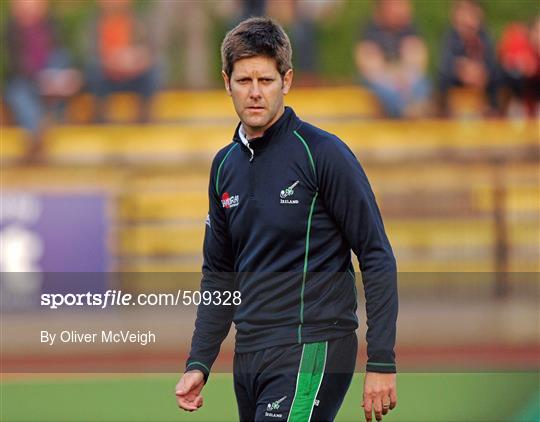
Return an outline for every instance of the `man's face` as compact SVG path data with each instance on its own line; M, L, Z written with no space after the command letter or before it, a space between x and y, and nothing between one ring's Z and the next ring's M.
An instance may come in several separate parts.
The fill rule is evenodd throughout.
M377 11L379 20L381 21L382 25L391 30L399 30L405 27L411 23L412 7L409 0L384 0L379 2Z
M481 8L475 4L465 1L460 1L455 4L453 10L453 22L456 29L464 37L475 35L481 28L483 17L483 12Z
M263 56L257 56L239 60L234 63L233 70L230 78L223 72L226 90L232 98L236 112L243 124L245 130L250 138L261 136L267 128L271 126L282 114L284 110L283 98L289 91L292 81L292 70L287 71L283 78L278 71L275 59Z

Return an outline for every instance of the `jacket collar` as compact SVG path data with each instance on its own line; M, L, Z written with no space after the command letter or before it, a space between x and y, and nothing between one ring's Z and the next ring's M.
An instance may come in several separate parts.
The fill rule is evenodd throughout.
M265 148L271 140L277 138L282 134L287 132L294 123L298 119L295 113L291 107L286 106L284 112L277 121L268 128L267 128L262 136L249 140L249 148L243 143L239 133L240 128L242 123L240 122L237 126L234 134L233 141L239 143L247 152L250 148L256 151L261 150Z

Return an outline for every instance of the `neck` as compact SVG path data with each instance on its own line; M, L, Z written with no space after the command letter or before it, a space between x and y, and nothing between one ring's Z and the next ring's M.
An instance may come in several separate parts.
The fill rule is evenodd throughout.
M242 123L243 130L246 137L249 140L259 137L261 137L264 133L265 129L251 128L247 126L246 126Z

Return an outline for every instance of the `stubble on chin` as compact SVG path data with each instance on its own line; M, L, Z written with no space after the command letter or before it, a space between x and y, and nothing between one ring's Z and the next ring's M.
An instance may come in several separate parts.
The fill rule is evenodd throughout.
M247 116L243 119L243 123L248 126L254 129L258 129L262 128L267 124L269 120L268 120L267 116L262 116L254 118L249 118L251 117Z

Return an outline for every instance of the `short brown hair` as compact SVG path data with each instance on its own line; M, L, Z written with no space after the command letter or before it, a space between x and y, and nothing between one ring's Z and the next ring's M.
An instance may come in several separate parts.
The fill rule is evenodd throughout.
M281 26L276 22L270 18L264 17L253 17L240 22L237 26L227 33L222 43L221 48L222 69L229 78L232 74L234 63L241 59L257 56L264 56L275 59L279 73L283 77L288 70L292 68L292 50L289 38Z

